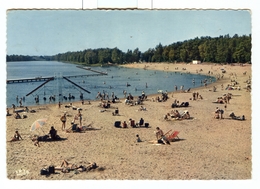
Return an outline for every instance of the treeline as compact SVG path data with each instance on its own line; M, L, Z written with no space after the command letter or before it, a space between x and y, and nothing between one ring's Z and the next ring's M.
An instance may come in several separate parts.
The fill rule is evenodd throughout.
M6 55L6 61L8 62L23 61L47 61L51 60L52 57L50 56L37 56L21 55Z
M239 37L237 34L232 37L228 35L216 37L215 38L209 37L205 37L197 38L180 42L173 43L169 45L163 46L162 44L158 44L155 48L151 48L144 52L140 52L138 48L124 52L117 48L109 49L110 48L90 49L74 52L70 52L58 54L52 57L53 60L60 61L74 62L84 64L93 64L116 63L120 64L124 63L141 62L185 62L187 63L193 60L199 60L202 62L227 63L235 63L237 62L244 63L248 62L251 63L251 35L248 36L244 35Z
M17 55L8 55L7 54L6 59L7 62L14 61L33 61L33 58L31 56Z
M99 64L115 63L120 64L138 62L185 62L187 63L193 60L199 60L202 62L227 63L251 63L251 35L247 36L245 35L239 37L236 33L232 38L228 35L216 37L203 37L187 40L180 42L173 43L169 45L163 46L160 42L155 48L151 48L144 52L141 52L138 48L124 52L117 48L109 49L110 48L88 49L82 51L61 53L53 56L49 57L49 60L53 60L67 62L79 63L84 65Z

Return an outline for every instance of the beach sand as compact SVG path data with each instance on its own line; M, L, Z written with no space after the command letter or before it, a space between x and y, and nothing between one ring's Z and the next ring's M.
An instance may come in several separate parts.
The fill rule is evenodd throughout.
M171 72L186 72L195 73L202 68L199 74L208 74L208 70L213 72L212 76L218 74L222 75L220 68L225 68L226 72L223 78L214 83L204 87L193 89L188 93L176 92L168 92L169 99L165 102L153 102L152 99L161 94L148 95L147 101L142 102L147 111L138 111L140 105L131 106L124 104L124 98L118 103L112 103L111 107L102 112L99 106L100 100L92 101L83 105L79 102L73 102L74 106L82 108L83 125L91 124L97 130L92 130L81 133L67 133L61 130L60 116L66 111L68 115L67 119L66 128L70 128L70 123L78 110L64 107L70 103L63 103L60 108L56 105L41 105L28 108L35 110L35 113L27 113L27 119L15 119L11 116L6 116L6 140L10 140L17 129L24 139L16 142L6 142L7 178L21 180L27 179L40 180L142 180L189 180L193 179L206 180L251 179L252 164L251 155L251 93L245 90L246 82L251 74L251 65L239 66L204 64L199 65L185 64L155 64L147 63L145 64L129 64L124 66L132 68L159 70ZM86 165L90 162L96 162L98 168L90 171L77 174L73 172L67 173L56 172L47 177L40 175L40 170L51 165L60 166L63 159L71 163ZM177 120L165 121L162 116L172 110L171 105L175 99L184 102L189 102L190 106L185 108L177 108L181 111L187 109L193 119L187 120ZM156 139L154 131L158 125L164 132L175 130L179 131L179 139L169 145L155 145L148 142ZM58 135L65 140L50 142L40 142L40 147L34 146L30 138L33 134L41 135L48 133L52 125L58 131ZM131 118L137 121L142 117L149 124L150 128L114 128L114 121L127 121ZM211 103L219 97L232 92L232 97L225 110L224 104ZM234 78L241 86L241 90L221 90L221 84L225 86ZM42 128L35 131L30 131L31 126L34 121L41 118L47 118L47 122ZM216 106L224 110L224 119L213 119ZM240 116L245 115L246 121L233 120L228 117L231 111ZM202 95L203 99L191 100L194 90ZM119 109L119 116L111 116L115 108ZM143 142L136 143L136 134L138 134ZM217 87L216 93L212 91L213 86ZM247 71L246 76L242 73Z

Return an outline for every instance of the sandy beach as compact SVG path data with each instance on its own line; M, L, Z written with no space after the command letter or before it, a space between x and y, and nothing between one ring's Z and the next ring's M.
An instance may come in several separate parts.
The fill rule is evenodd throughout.
M246 90L246 81L251 77L251 65L241 65L197 64L169 64L165 63L155 64L147 63L145 64L132 64L124 65L130 68L135 68L157 70L163 70L167 72L185 72L207 75L210 70L212 76L221 76L217 82L192 90L188 93L168 91L169 100L162 102L152 101L161 94L148 95L142 106L147 110L139 111L140 105L130 106L124 103L123 97L118 103L111 103L111 107L106 109L99 107L100 99L89 103L73 102L73 106L82 109L83 121L83 126L91 124L92 130L80 133L69 133L62 131L60 117L66 110L67 116L66 128L70 127L71 122L77 113L72 107L67 108L68 103L63 103L60 108L56 105L41 105L28 108L36 113L26 113L27 119L16 119L12 116L6 116L6 141L10 140L14 134L15 130L19 131L23 139L15 142L6 142L7 174L7 179L26 180L159 180L245 180L252 178L251 119L251 92ZM86 165L90 162L95 162L99 168L86 172L81 172L77 174L73 171L66 173L59 171L48 176L40 175L40 170L51 165L60 166L63 159L71 163ZM181 111L188 110L192 118L187 120L164 120L163 116L172 110L177 109L170 107L176 98L180 102L190 102L188 107L177 108ZM169 145L156 145L149 142L156 139L155 133L156 127L160 127L165 132L170 130L179 132L179 139ZM43 135L48 133L52 125L57 131L59 136L65 140L46 142L41 142L39 147L35 146L31 139L32 135ZM138 121L141 117L149 124L149 128L118 128L114 127L115 121L128 122L130 118ZM35 131L30 131L31 126L34 121L41 118L47 118L47 122L42 128ZM228 105L213 103L218 98L228 93L232 94ZM214 112L217 107L224 110L223 119L214 119ZM226 86L231 83L231 80L235 80L240 90L225 90ZM239 116L245 115L245 121L233 120L228 116L232 112ZM192 100L192 92L197 92L204 98ZM119 115L115 116L111 115L118 107ZM136 142L137 133L143 142ZM226 73L222 73L220 68L224 68ZM213 93L213 86L217 88ZM11 108L9 113L13 114Z

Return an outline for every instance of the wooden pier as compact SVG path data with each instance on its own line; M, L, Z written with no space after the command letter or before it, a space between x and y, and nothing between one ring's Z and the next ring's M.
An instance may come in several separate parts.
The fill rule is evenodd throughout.
M94 70L90 67L78 66L76 66L76 67L87 70L98 73L102 75L109 75L105 72L101 72L101 71Z
M15 83L21 83L34 82L38 82L47 81L54 80L54 77L37 77L33 78L29 78L17 79L12 79L6 80L7 85L8 84Z
M55 79L55 77L37 77L33 78L29 78L17 79L12 79L6 80L6 82L7 84L18 83L36 82L50 81ZM66 76L66 78L79 77L85 77L94 76L107 75L107 73L106 72L102 72L94 70L88 67L76 66L79 68L88 70L96 73L96 74L80 75L70 76Z

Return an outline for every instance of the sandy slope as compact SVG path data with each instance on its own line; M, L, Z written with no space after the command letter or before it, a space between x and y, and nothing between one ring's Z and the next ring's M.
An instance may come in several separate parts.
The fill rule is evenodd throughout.
M30 179L55 180L88 179L95 180L100 179L133 180L155 180L220 179L250 179L252 170L251 153L251 93L244 90L245 82L251 74L251 66L242 66L223 66L227 71L222 79L207 87L196 89L202 96L204 100L190 100L192 93L169 93L170 99L165 102L154 102L150 99L155 98L158 94L148 96L148 100L143 103L148 111L138 111L140 106L129 106L122 103L112 104L110 109L104 112L100 112L99 101L93 101L89 104L73 103L76 107L82 107L83 125L91 123L93 127L99 129L80 133L66 133L61 130L61 124L59 118L65 110L68 115L67 129L77 111L70 108L65 108L64 103L60 109L57 105L42 105L29 108L36 110L36 113L28 113L28 118L17 120L12 117L7 117L6 131L7 141L13 136L15 130L18 129L24 140L16 142L7 142L7 178L12 179ZM46 177L39 174L41 168L51 165L59 166L64 158L70 162L84 165L88 162L96 162L99 168L93 171L76 174L72 172L55 174ZM212 70L213 75L220 74L220 65L154 64L146 64L147 69L190 72L195 74L197 70L203 69L199 74L206 74ZM176 97L180 102L188 101L191 105L187 108L194 119L178 121L163 121L163 115L172 110L171 105ZM152 145L146 141L156 140L154 132L157 125L165 132L171 129L180 131L179 136L181 140L174 142L169 145ZM67 140L52 142L41 142L39 147L34 146L29 136L36 134L48 133L51 124L57 129L60 136ZM224 105L211 103L218 97L230 91L233 95L226 109L222 120L213 119L214 111L217 106L224 109ZM131 118L137 121L141 118L150 123L151 128L134 128L120 129L113 126L115 121L127 121ZM242 89L229 91L221 89L221 82L226 86L234 76L230 76L231 73L236 74L238 82ZM30 126L37 118L47 118L48 122L41 130L30 132ZM233 111L238 115L245 115L246 121L239 121L228 119L228 115ZM127 67L144 68L145 64L128 64ZM112 116L112 112L118 106L120 116ZM139 134L144 142L136 143L136 134ZM217 92L212 92L212 85L217 86ZM178 108L183 111L186 108ZM246 70L247 74L243 75Z

